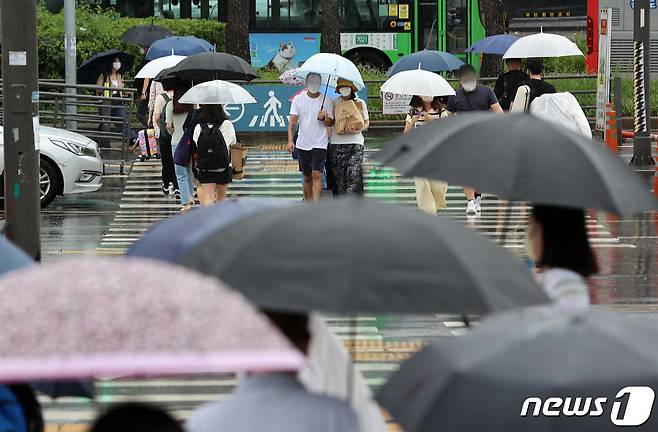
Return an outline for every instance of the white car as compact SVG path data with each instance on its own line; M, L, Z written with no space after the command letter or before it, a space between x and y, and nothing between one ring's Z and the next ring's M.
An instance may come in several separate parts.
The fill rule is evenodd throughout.
M101 186L101 180L104 170L103 162L96 142L80 134L41 125L39 129L40 139L40 174L41 206L45 207L53 201L57 195L63 195L98 191ZM4 143L3 130L0 125L0 185L2 184L4 171ZM0 186L0 196L3 192L4 188Z

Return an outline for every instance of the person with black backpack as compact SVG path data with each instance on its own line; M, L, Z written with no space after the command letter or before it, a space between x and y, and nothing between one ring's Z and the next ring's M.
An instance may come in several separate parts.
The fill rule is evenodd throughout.
M193 142L195 147L193 172L201 187L202 192L199 196L202 205L210 205L225 200L228 186L232 179L232 170L230 162L230 146L237 143L234 127L224 110L223 105L205 105L201 106L193 136Z

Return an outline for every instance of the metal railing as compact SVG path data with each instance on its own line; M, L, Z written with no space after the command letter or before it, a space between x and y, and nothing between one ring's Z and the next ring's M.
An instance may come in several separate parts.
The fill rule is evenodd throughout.
M386 80L381 78L380 80L366 80L365 83L368 89L369 109L369 114L376 117L379 120L384 120L399 121L401 117L399 114L383 114L381 106L379 89ZM595 88L588 90L563 88L560 85L560 91L567 91L573 94L581 103L581 108L588 114L588 119L593 121L594 117L595 104L583 103L583 97L596 95ZM581 79L596 81L596 75L570 74L556 75L546 76L545 80L552 82ZM484 77L479 80L481 84L493 86L498 77ZM277 84L282 84L277 80L254 80L249 84L260 84L264 85ZM446 78L448 82L456 86L459 81L455 78ZM375 102L373 104L372 98Z
M104 152L118 153L118 158L125 162L128 152L128 147L131 137L131 130L133 114L132 110L134 97L137 90L130 88L121 88L121 97L105 96L109 88L93 85L68 85L62 82L51 80L39 80L39 110L40 124L60 128L82 134L96 141ZM0 89L0 103L4 100ZM112 144L120 142L119 149Z

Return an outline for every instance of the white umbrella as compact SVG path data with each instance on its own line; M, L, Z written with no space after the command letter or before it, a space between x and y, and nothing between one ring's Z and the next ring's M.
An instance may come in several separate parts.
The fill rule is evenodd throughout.
M180 103L205 105L214 104L249 104L258 102L248 91L236 84L220 80L215 80L196 85L186 92L180 99Z
M346 58L339 55L328 53L319 53L312 56L299 68L294 73L294 75L304 80L309 73L316 73L321 75L323 83L329 86L335 86L337 78L341 78L352 82L359 90L365 87L362 77L356 65Z
M561 35L541 32L539 33L523 37L514 42L506 52L503 57L504 59L511 58L529 58L579 56L584 55L577 45L569 39Z
M149 62L143 67L140 70L135 76L135 78L147 78L151 79L156 77L162 70L175 66L184 59L186 58L186 56L172 55L167 56L156 59Z
M434 96L444 96L455 95L455 91L451 85L442 77L435 73L419 69L399 72L388 79L381 87L381 92L405 95Z

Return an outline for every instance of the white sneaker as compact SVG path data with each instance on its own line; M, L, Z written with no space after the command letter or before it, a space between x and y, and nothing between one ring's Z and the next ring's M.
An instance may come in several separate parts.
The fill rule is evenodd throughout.
M481 196L479 196L475 198L475 204L476 210L479 214L481 211Z
M472 216L477 214L477 210L475 202L475 200L469 200L467 204L466 214Z

